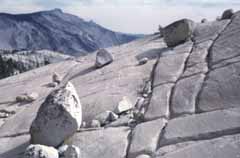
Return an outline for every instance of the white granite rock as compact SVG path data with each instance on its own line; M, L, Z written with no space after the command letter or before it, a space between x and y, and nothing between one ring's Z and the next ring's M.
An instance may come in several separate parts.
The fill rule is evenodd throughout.
M58 152L55 148L42 145L30 145L26 150L24 154L24 158L57 158L59 157Z
M123 112L129 111L130 110L134 108L134 106L130 100L131 99L129 99L125 96L126 97L122 97L124 98L120 101L115 110L116 113L119 114Z
M57 146L65 140L65 139L73 134L80 128L82 120L82 113L81 104L76 91L73 85L69 82L65 87L55 90L49 95L41 106L38 112L37 116L33 122L31 128L30 127L31 139L32 143L37 144L41 144L51 146Z

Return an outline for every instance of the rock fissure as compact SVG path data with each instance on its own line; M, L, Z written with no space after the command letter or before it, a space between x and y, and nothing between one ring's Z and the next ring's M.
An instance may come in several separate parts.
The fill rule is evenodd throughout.
M222 34L228 27L233 21L233 19L231 19L231 21L226 25L224 29L222 29L222 31L218 33L217 37L214 39L211 45L208 50L208 53L205 60L206 64L207 64L208 70L205 74L205 75L202 86L201 87L197 95L196 100L195 102L197 103L195 105L196 113L201 113L201 109L200 111L199 106L200 96L203 91L204 87L209 76L211 65L210 66L211 62L211 57L212 59L211 55L212 49L215 43L220 37Z

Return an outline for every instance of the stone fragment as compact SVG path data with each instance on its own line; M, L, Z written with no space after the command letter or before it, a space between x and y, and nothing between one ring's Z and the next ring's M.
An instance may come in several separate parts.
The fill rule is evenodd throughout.
M191 39L193 31L194 31L194 25L195 25L193 21L188 19L184 19L177 21L171 24L164 28L163 32L163 36L166 43L168 47L174 47Z
M133 131L132 141L130 147L129 152L128 154L129 158L134 158L138 155L140 154L144 154L145 152L150 153L152 153L157 149L159 137L163 128L164 128L166 121L165 119L159 119L153 121L147 122L140 124L137 125Z
M56 82L52 82L46 85L49 87L50 87L54 88L57 87L58 83Z
M28 93L21 95L17 96L16 98L16 102L20 102L18 103L24 102L28 102L26 103L31 102L32 102L36 100L39 96L38 93L34 92L30 93Z
M100 68L106 65L111 63L112 61L113 63L113 58L112 54L108 52L108 51L104 49L100 49L97 53L96 57L96 61L95 66L98 68Z
M115 121L112 122L106 125L105 127L113 127L128 126L129 125L129 121L132 119L130 115L123 115L125 116L120 116L120 118Z
M143 65L147 63L149 59L146 57L139 60L139 65Z
M240 108L231 108L233 109L228 109L205 113L188 116L184 117L180 117L173 119L169 121L167 126L166 126L164 134L160 143L161 146L187 141L203 139L208 139L223 135L236 133L239 132L240 126Z
M66 86L62 88L52 91L48 96L44 102L39 109L36 117L32 124L30 129L31 137L31 142L35 144L39 144L51 146L57 146L61 143L68 137L75 133L80 127L82 120L82 112L80 100L74 87L69 81Z
M121 101L120 101L115 109L115 113L117 114L121 114L122 113L130 110L134 108L134 106L131 102L130 99L129 99L125 96L124 96Z
M54 73L52 77L52 81L58 83L59 85L62 79L62 77L60 75L55 72Z
M26 150L24 154L24 158L57 158L59 157L58 152L55 148L42 145L30 145Z
M104 112L99 114L95 117L96 118L94 119L99 121L101 125L105 125L109 123L118 119L118 114L117 116L114 112L110 111L106 111Z
M2 118L6 118L10 116L8 113L1 113L0 111L0 120Z
M99 120L92 120L90 124L90 128L100 128L101 126L101 124Z
M228 9L224 11L221 18L223 20L227 19L231 19L234 14L234 13L233 9Z
M74 145L69 145L65 153L64 154L64 158L81 158L81 153L79 147L78 147Z
M64 157L64 154L68 148L68 145L63 145L58 148L59 157Z

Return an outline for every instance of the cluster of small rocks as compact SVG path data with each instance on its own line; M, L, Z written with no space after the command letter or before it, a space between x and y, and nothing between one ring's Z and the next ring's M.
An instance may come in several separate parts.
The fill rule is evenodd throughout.
M106 128L110 127L127 126L131 126L129 127L136 125L137 115L136 113L139 112L136 110L138 101L137 101L136 105L133 104L128 97L124 96L120 102L119 102L114 111L106 111L99 114L95 116L93 120L92 119L89 123L83 122L82 128L95 128L106 127Z

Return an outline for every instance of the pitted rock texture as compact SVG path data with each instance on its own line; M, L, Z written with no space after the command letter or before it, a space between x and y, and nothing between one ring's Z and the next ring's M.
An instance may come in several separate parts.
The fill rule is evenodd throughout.
M62 143L65 139L69 137L73 134L80 128L82 120L82 109L80 101L75 89L73 85L69 82L65 87L53 91L46 99L39 109L37 116L33 122L30 129L31 139L31 143L35 144L39 144L56 147Z

